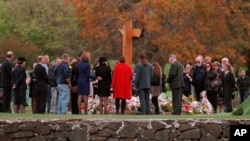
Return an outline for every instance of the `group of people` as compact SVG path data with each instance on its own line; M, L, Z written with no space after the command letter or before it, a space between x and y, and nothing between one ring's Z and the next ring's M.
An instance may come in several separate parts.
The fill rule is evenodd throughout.
M84 103L84 114L87 114L88 110L88 97L91 92L92 85L97 85L98 89L95 89L95 94L99 96L100 102L99 108L102 114L107 114L108 98L111 94L111 70L108 61L105 57L100 57L93 69L89 63L90 59L90 52L85 52L77 59L73 59L70 63L70 56L67 54L63 54L61 58L56 58L54 64L51 64L50 59L48 55L42 55L37 57L37 62L33 64L33 70L27 74L25 67L26 58L22 57L18 57L16 60L13 60L14 56L12 51L8 51L6 58L1 66L1 82L3 90L2 105L1 111L4 112L25 113L26 97L27 88L31 102L32 112L39 114L49 113L60 114L67 114L70 110L72 114L80 114L82 111L82 103ZM11 109L11 97L13 91L13 112ZM124 113L125 106L123 101L122 113ZM121 58L120 62L125 64L125 59ZM14 65L12 65L13 61L14 61ZM132 77L128 78L132 80Z
M234 96L233 93L239 90L240 96L240 103L243 103L245 99L249 96L250 78L246 75L246 71L244 70L241 71L241 75L237 78L236 77L235 71L230 62L228 58L222 58L221 63L218 61L212 61L212 57L208 56L204 58L202 55L198 55L195 59L195 64L191 64L191 62L187 61L182 65L177 59L176 54L170 54L168 57L168 63L171 64L169 72L166 79L158 79L160 80L158 86L165 83L163 82L166 80L172 92L172 103L173 107L172 114L175 115L180 115L182 111L182 105L183 95L187 97L192 96L198 101L201 101L201 95L206 97L211 104L213 108L213 113L222 112L232 112L233 108L232 104L232 100ZM157 62L148 63L146 59L145 54L140 54L139 57L140 61L135 67L135 71L136 75L135 80L135 89L139 90L139 97L141 105L142 110L142 114L150 114L150 94L151 92L152 102L155 108L155 114L159 113L157 100L157 96L161 93L162 87L158 87L156 88L154 84L155 76L156 75L160 78L162 77L161 73L161 69ZM219 79L221 83L215 86L212 84L215 79Z
M200 97L201 92L205 91L206 95L214 110L214 113L225 111L223 112L232 112L233 108L232 103L232 98L234 97L233 93L239 90L241 103L246 99L249 94L250 78L246 75L246 71L242 70L241 74L237 79L236 76L235 71L227 57L222 58L221 63L218 61L212 61L212 58L208 56L204 58L199 54L195 59L195 64L193 65L189 62L185 62L183 66L184 66L184 70L183 77L185 85L184 84L183 94L186 96L190 96L192 92L191 90L191 86L195 87L194 88L194 95L197 101L201 101L201 95ZM210 83L216 79L221 79L221 84L215 87Z
M70 63L70 55L64 54L60 57L56 58L54 64L51 64L50 59L48 55L37 56L37 62L33 64L33 70L27 74L25 67L26 58L20 56L15 60L14 67L12 67L13 56L13 52L8 51L6 57L1 67L1 82L3 89L2 108L2 112L11 112L10 104L12 91L14 94L14 102L13 113L25 113L26 95L26 91L29 85L29 94L31 101L32 112L40 114L48 113L61 114L67 114L70 109L72 114L82 114L82 106L84 115L88 113L88 97L93 92L93 96L98 95L100 101L99 108L101 114L108 114L108 97L112 95L115 100L116 114L124 114L126 107L126 100L131 98L133 90L136 92L136 96L139 96L140 106L140 113L146 115L151 113L151 101L154 107L154 114L160 114L160 110L158 98L162 91L165 91L165 83L167 82L172 92L173 115L180 115L182 111L182 99L183 95L189 97L193 94L197 101L201 100L200 94L205 90L208 99L214 109L216 114L218 105L220 113L225 105L224 112L232 112L232 97L233 93L238 86L240 93L241 103L246 99L249 93L250 79L243 70L240 77L236 80L235 74L228 58L223 58L221 62L216 61L212 62L212 58L199 55L195 58L195 64L193 65L187 61L182 65L177 59L175 54L168 55L168 62L170 66L169 74L166 76L163 72L161 67L157 61L149 62L143 52L138 55L139 62L135 66L134 70L127 64L124 56L119 57L117 63L112 71L107 59L104 57L100 57L93 66L90 63L90 52L83 52L79 58L73 59ZM211 82L217 78L221 79L222 83L219 87L211 87Z

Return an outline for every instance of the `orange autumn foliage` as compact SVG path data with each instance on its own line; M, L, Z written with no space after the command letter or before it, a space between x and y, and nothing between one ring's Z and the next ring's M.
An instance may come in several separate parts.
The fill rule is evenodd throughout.
M249 54L250 46L250 2L242 0L237 1L217 0L174 0L125 0L121 1L117 0L66 0L73 3L75 7L75 13L82 27L81 37L89 41L88 48L98 54L105 54L111 57L116 57L121 54L122 48L122 36L118 31L126 20L131 19L134 21L134 27L144 29L143 36L138 39L133 41L134 51L134 62L137 53L143 51L147 53L150 58L160 62L166 62L166 56L171 53L176 53L180 61L193 60L199 54L206 56L211 56L218 61L225 56L229 58L235 66L241 65L250 64Z

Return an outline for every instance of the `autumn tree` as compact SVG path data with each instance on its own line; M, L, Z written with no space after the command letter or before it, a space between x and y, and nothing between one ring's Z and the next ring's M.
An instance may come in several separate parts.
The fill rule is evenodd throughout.
M195 0L168 0L112 0L114 1L106 0L69 0L74 3L76 15L82 26L81 36L89 41L88 47L99 54L105 54L111 57L116 57L121 54L122 36L118 30L127 19L132 19L136 28L144 28L143 37L133 41L135 54L141 51L146 52L151 59L164 63L166 59L167 54L175 53L181 61L189 60L193 61L198 54L211 56L218 61L225 56L229 57L234 65L242 65L249 62L249 32L250 28L249 23L249 1L245 0L234 1L224 0L209 0L205 1Z

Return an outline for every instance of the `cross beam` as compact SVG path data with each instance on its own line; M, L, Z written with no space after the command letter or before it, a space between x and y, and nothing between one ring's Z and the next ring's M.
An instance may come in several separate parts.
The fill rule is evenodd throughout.
M127 64L132 67L132 38L135 37L140 37L141 33L141 29L133 29L132 24L132 20L130 20L126 22L125 23L123 26L123 29L119 29L120 33L121 32L123 36L123 56L125 57L126 61Z

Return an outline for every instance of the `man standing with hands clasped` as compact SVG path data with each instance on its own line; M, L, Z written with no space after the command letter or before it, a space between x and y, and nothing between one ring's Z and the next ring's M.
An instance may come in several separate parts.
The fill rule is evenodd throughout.
M1 69L2 74L1 77L2 82L1 80L1 82L3 89L2 107L1 111L6 113L10 113L11 111L11 107L10 109L11 103L11 97L12 85L11 81L12 77L11 78L12 72L12 64L11 62L13 58L13 53L12 51L8 51L6 57L6 58L3 62Z
M167 80L167 83L169 83L169 85L172 91L172 98L173 110L172 115L179 115L181 114L182 100L182 96L183 92L182 90L184 86L183 73L183 68L181 63L177 61L176 56L177 55L171 54L168 57L168 61L171 65Z

